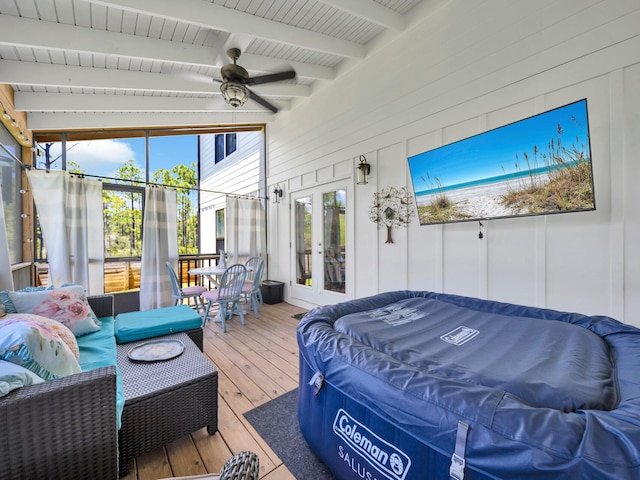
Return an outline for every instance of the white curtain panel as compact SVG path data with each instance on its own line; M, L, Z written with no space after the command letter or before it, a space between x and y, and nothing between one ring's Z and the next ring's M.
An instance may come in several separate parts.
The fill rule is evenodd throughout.
M177 266L178 258L177 223L177 196L175 190L148 185L145 189L145 205L143 223L143 232L140 289L140 310L147 310L166 307L173 305L172 292L170 281L165 263L168 261Z
M104 238L102 188L102 182L72 175L65 171L48 171L31 169L27 171L45 243L49 268L49 284L56 286L73 283L82 285L86 290L88 295L104 294Z
M228 196L226 200L226 207L225 220L226 224L225 233L225 247L229 255L228 265L239 263L244 264L249 257L256 256L264 258L265 234L264 207L261 200Z
M97 180L90 180L72 175L68 180L67 197L67 220L69 224L69 235L71 258L72 283L83 285L87 289L87 293L91 295L104 293L104 232L102 186L102 182Z
M2 195L2 188L0 188L0 290L13 290L14 286L10 260L8 240L6 230L6 225Z

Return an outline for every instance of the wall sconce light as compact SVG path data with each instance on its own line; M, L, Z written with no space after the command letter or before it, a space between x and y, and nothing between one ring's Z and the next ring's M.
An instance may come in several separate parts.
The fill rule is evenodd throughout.
M362 185L367 184L367 177L370 173L371 169L371 165L366 162L366 158L364 155L360 155L359 159L359 163L357 166L357 184Z
M276 185L273 190L273 203L277 204L280 203L280 200L283 196L283 189L278 185Z

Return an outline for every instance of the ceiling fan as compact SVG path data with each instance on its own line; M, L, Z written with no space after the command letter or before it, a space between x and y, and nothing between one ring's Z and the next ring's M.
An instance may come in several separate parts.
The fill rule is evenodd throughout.
M250 98L274 113L277 113L278 109L272 104L249 89L247 85L257 85L295 78L296 72L292 70L283 72L252 77L249 74L246 69L236 63L241 54L240 48L230 48L226 53L233 61L233 63L225 65L220 69L222 80L215 80L221 82L220 89L225 100L228 104L234 107L238 107L243 105Z

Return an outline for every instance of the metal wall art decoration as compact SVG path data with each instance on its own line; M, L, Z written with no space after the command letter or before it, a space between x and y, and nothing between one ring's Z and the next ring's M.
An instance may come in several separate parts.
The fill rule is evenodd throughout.
M413 196L405 186L398 189L394 187L386 187L379 191L374 193L374 199L369 210L369 218L380 226L384 225L387 229L387 239L385 243L394 243L392 237L392 227L408 226L407 225L415 214L415 209Z

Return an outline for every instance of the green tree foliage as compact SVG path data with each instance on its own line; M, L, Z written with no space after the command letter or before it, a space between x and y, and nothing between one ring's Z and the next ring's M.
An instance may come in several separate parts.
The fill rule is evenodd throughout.
M116 172L116 179L113 183L131 186L131 190L119 191L103 188L103 211L105 234L105 254L106 258L123 257L137 257L141 256L142 236L142 208L144 195L142 170L136 166L133 160L127 160ZM197 163L193 162L188 166L182 164L174 166L171 170L161 169L154 172L151 178L153 183L176 187L177 192L178 234L178 242L179 254L198 254L197 228L198 224L198 201L197 194L193 189L198 188ZM70 173L85 174L78 164L72 161L67 164L67 169ZM40 234L39 238L39 258L46 258L46 253ZM39 223L37 227L39 234Z
M174 166L170 171L165 169L160 169L153 173L152 178L153 182L165 185L177 187L178 235L178 244L179 254L193 254L198 253L197 242L197 196L193 189L197 187L198 182L197 175L197 163L193 162L189 167L182 164Z
M129 191L116 191L103 189L105 240L105 256L110 257L132 257L141 255L142 233L141 227L142 223L142 192L133 190ZM114 183L129 185L138 187L143 179L141 170L135 166L133 160L129 160L117 170L116 176L119 180Z

